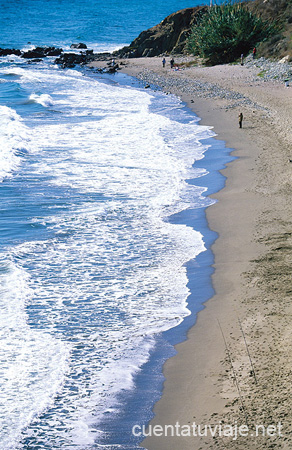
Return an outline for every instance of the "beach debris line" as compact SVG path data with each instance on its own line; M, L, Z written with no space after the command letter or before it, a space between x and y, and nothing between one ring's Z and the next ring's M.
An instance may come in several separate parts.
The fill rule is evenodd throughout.
M251 374L254 378L255 380L256 385L257 383L257 379L255 370L251 356L249 350L246 339L244 331L240 320L238 316L238 320L240 328L245 344L248 356L250 361L251 367Z
M239 386L239 384L232 359L231 354L226 341L221 325L218 319L217 320L218 324L222 335L225 346L225 347L230 364L232 371L234 379L237 389L240 400L242 410L244 414L245 418L246 425L248 426L248 419L246 410L241 393Z

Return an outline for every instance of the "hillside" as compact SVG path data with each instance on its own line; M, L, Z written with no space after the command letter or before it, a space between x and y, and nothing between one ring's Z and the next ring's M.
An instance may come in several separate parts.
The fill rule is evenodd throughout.
M258 15L267 20L274 20L279 28L279 32L265 42L261 43L259 47L259 53L261 56L279 59L289 54L291 61L292 59L292 0L256 0L252 2L248 2L249 8Z
M174 13L166 17L161 23L141 33L130 45L123 48L114 53L116 55L120 57L133 57L158 56L164 53L168 54L173 53L183 53L185 50L186 40L192 26L195 25L197 20L207 7L201 7L187 8Z
M174 13L165 18L161 23L143 32L128 46L121 49L114 53L116 56L125 58L151 56L158 56L164 54L172 54L187 53L186 45L188 36L193 26L195 26L200 17L207 11L208 6L202 6L200 7L188 8ZM258 50L258 55L273 58L280 59L289 54L291 60L292 58L292 0L255 0L246 3L249 9L255 14L266 20L275 22L277 26L277 32L268 40L260 44Z

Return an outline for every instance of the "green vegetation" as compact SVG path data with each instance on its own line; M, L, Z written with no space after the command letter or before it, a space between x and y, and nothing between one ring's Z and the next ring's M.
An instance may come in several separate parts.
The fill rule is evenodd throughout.
M248 9L245 4L228 2L220 5L215 5L211 7L202 15L197 24L193 26L187 43L188 51L205 59L208 64L229 63L239 58L241 54L247 54L255 46L260 42L263 41L276 32L276 28L271 22L264 20L257 16Z

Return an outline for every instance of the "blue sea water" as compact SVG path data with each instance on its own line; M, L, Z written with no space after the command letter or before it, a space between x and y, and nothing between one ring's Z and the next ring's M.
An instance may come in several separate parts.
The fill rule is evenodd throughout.
M137 449L140 441L130 433L133 423L145 423L151 418L153 405L161 393L163 361L174 353L173 344L182 339L205 300L213 294L210 279L212 259L210 247L215 235L208 230L205 218L205 208L214 202L206 196L222 187L224 181L218 172L228 160L228 151L222 142L213 140L212 128L198 125L199 119L174 96L168 96L158 91L146 90L137 82L120 74L105 78L85 68L63 70L54 64L54 57L33 64L14 55L0 58L0 280L0 318L1 332L0 365L1 402L0 417L0 450ZM158 23L168 14L184 7L194 6L194 2L172 0L166 3L134 1L15 0L0 2L1 38L0 48L28 48L39 45L56 45L68 49L71 43L82 41L96 51L110 50L127 44L143 30Z
M73 42L85 41L87 45L96 50L112 50L117 47L128 44L142 31L155 25L164 19L168 15L178 10L189 7L193 7L204 2L187 0L169 0L165 2L154 0L145 1L141 0L86 0L82 1L78 0L0 0L0 27L1 31L0 42L0 47L7 46L11 48L25 45L29 42L35 45L54 45L67 47Z

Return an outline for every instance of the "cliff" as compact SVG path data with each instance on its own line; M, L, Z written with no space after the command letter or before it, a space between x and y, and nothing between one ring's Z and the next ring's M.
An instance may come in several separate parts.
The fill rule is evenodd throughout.
M143 32L128 46L114 52L114 56L123 58L147 56L158 56L164 54L181 54L186 52L186 40L192 27L206 10L209 6L198 6L200 7L187 8L174 13L165 18L161 23ZM255 14L266 20L276 22L278 29L278 33L262 43L259 48L259 54L266 57L281 58L286 55L292 56L292 0L254 0L245 2L248 8Z
M206 11L207 6L201 7L187 8L171 14L167 17L159 24L145 31L141 32L139 36L129 45L115 52L114 55L119 57L128 58L126 57L157 56L166 53L183 53L185 48L186 40L191 28L202 14Z

